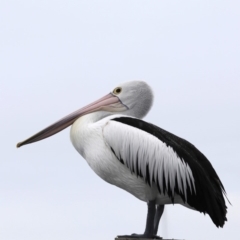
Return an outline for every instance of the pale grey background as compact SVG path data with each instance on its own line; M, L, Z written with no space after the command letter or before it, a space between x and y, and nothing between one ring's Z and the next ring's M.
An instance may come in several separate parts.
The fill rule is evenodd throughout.
M232 206L229 205L228 220L223 229L217 229L208 216L187 209L180 206L168 206L161 221L159 234L167 238L191 239L195 240L210 239L235 239L239 237L240 219L240 194L239 190L240 146L240 8L240 1L139 1L68 1L64 0L24 1L0 0L0 97L1 119L0 200L0 240L39 240L92 239L111 240L118 234L140 233L144 230L146 210L145 204L127 193L102 181L89 167L71 145L68 129L44 141L16 149L16 144L69 113L103 96L123 81L138 79L146 80L153 88L155 93L155 103L146 120L187 139L199 148L210 160L224 183Z

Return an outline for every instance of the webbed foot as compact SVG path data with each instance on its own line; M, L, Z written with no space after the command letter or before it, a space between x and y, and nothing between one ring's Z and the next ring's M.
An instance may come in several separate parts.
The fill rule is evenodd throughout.
M124 238L129 239L127 238L132 239L162 239L161 237L156 235L153 235L149 236L151 235L141 234L135 234L135 233L131 235L122 235L118 236L118 239Z

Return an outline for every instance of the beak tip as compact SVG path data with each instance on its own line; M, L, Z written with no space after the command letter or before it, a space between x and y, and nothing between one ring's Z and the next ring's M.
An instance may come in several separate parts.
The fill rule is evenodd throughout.
M22 143L20 142L19 143L18 142L16 146L17 148L21 147Z

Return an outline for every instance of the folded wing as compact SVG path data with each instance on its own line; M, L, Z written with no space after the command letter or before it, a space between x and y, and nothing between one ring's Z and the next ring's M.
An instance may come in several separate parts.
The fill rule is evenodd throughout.
M144 179L151 187L154 182L158 186L159 193L167 194L174 204L174 194L180 195L184 202L188 203L192 207L201 212L209 214L215 224L222 227L226 219L226 207L224 198L225 190L220 180L211 164L203 154L190 143L154 125L139 119L127 117L119 117L109 121L103 131L104 137L107 144L115 155L118 160L123 164L127 166L131 172Z

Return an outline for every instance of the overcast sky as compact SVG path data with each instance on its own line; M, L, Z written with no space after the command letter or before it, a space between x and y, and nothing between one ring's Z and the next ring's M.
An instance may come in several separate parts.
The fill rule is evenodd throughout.
M181 206L168 205L160 223L159 234L165 238L190 239L194 240L211 239L225 240L239 237L240 217L240 150L240 0L230 1L215 0L183 1L108 1L54 0L34 1L0 0L0 101L1 119L0 198L0 240L67 240L87 239L112 240L119 234L143 233L145 227L146 205L128 193L105 182L96 175L72 146L69 137L69 128L46 140L16 149L16 143L21 141L68 114L108 93L121 82L138 79L147 81L153 88L155 95L155 100L152 110L145 119L191 142L206 155L213 165L223 182L232 205L228 205L227 221L223 229L217 229L209 217Z

